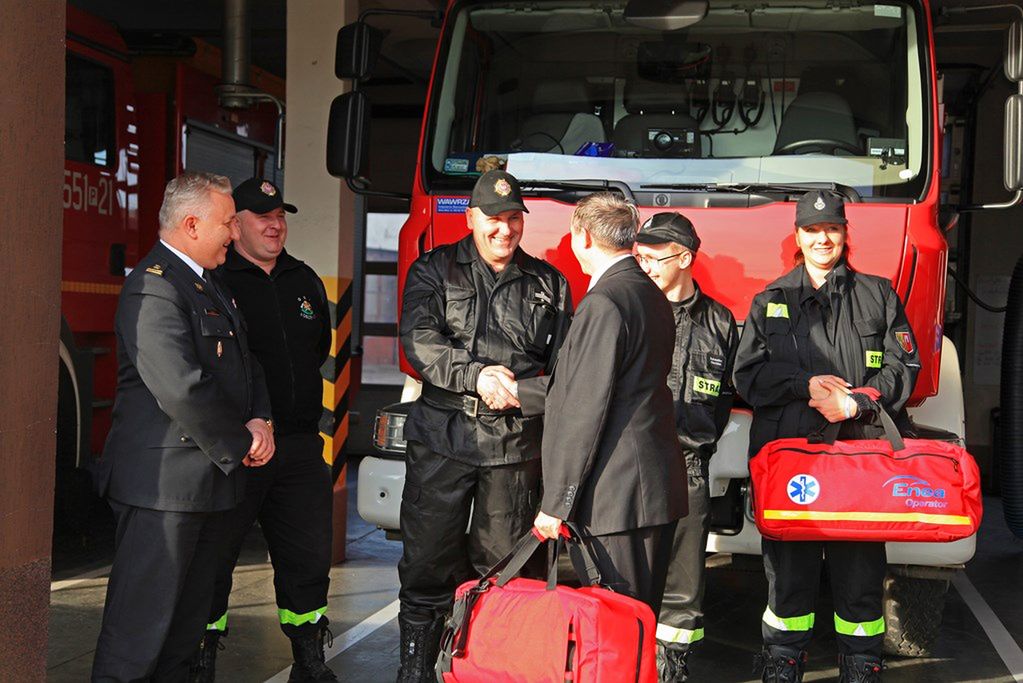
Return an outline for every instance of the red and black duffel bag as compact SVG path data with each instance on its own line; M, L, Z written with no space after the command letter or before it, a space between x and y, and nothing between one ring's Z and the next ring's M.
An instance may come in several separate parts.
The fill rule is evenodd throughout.
M805 438L784 438L767 443L749 462L756 524L762 535L773 540L800 541L824 540L946 542L968 537L977 531L982 515L979 470L972 456L958 444L939 440L902 438L891 418L879 404L874 409L885 430L885 439L836 441L839 424L829 425L822 434Z
M564 544L570 542L573 564L579 577L591 577L594 564L584 543L575 536L570 539L564 525L563 536L549 548L547 581L515 577L543 541L535 530L521 539L512 552L478 581L464 582L456 591L454 608L442 638L441 653L436 666L437 680L446 683L564 683L568 681L591 683L656 683L656 618L647 604L594 584L579 588L557 585L557 560Z

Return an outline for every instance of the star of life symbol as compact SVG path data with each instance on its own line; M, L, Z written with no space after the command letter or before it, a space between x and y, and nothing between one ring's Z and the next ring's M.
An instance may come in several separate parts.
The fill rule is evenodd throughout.
M274 187L269 181L264 181L260 187L261 192L268 196L273 196L277 193Z
M797 474L790 479L788 483L787 490L788 497L795 503L801 505L808 505L814 502L818 497L820 493L820 486L816 478L808 474Z
M508 181L503 178L496 180L494 187L494 190L496 194L503 197L509 195L512 189Z
M822 197L818 197L813 205L816 210L820 211L825 208L825 203Z

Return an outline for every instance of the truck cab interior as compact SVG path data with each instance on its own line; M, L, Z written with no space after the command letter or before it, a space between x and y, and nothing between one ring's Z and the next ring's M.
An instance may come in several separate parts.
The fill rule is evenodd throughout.
M920 7L912 3L884 4L778 0L746 5L710 0L705 18L684 29L664 32L634 25L625 16L626 2L593 4L568 0L546 6L523 2L495 6L464 4L443 39L441 80L434 90L427 154L427 179L477 173L476 162L484 156L551 155L595 158L606 163L588 167L592 176L645 178L666 173L664 160L684 161L674 183L691 178L711 182L796 182L803 173L856 187L865 197L918 197L930 150L927 121L931 113L921 29ZM528 170L546 178L561 162L530 157Z

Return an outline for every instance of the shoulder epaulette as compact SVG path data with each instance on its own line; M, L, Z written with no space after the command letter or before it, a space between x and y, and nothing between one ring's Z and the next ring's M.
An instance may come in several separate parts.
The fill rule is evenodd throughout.
M162 277L164 276L166 268L166 264L157 262L151 265L145 269L145 272Z

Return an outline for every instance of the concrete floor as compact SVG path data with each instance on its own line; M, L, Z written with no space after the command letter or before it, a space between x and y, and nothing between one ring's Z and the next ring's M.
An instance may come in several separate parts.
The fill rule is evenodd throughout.
M1023 681L1023 584L1023 543L1006 531L998 498L989 498L976 559L969 564L965 579L949 591L942 630L932 659L890 659L885 681ZM348 561L332 570L328 613L335 639L328 653L329 664L345 682L393 681L398 662L397 591L396 564L402 548L356 516L354 490L350 494ZM692 659L693 681L753 681L750 661L759 644L759 624L767 588L756 560L718 555L709 558L706 641ZM218 659L219 681L286 681L284 671L290 664L290 649L275 622L272 574L259 533L250 536L237 571L230 606L230 635ZM87 681L101 616L106 582L100 569L70 577L58 576L52 591L48 681ZM829 618L821 618L811 650L806 681L835 680L834 641ZM817 609L822 616L831 614L830 598L823 594ZM1004 639L997 648L975 614L979 613L997 643L1000 623ZM981 599L967 600L972 585ZM992 611L984 616L985 603Z

